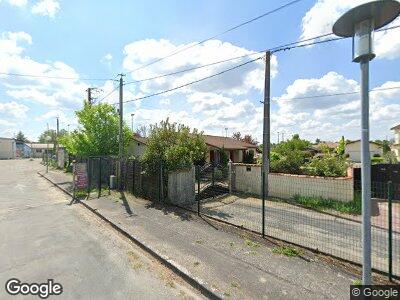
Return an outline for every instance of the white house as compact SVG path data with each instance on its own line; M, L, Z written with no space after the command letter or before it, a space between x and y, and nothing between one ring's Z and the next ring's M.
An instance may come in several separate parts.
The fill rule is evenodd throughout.
M16 143L15 139L9 138L1 138L0 136L0 159L12 159L16 157Z
M394 131L394 143L391 147L392 153L393 151L398 161L400 161L400 124L398 125L393 127L390 129Z
M348 155L350 161L355 162L361 162L361 140L357 140L350 142L346 143L345 150L345 154ZM383 150L380 145L374 142L370 141L369 144L369 148L371 157L378 154L378 155L382 156L383 154Z

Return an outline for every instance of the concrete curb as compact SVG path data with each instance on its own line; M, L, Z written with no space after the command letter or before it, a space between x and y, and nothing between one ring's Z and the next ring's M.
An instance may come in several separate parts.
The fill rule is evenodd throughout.
M104 216L99 212L86 203L79 200L75 200L86 208L107 223L116 230L123 235L133 242L142 249L147 252L161 263L183 279L190 285L197 290L206 297L210 299L222 299L222 297L216 294L205 286L200 280L190 275L187 270L185 270L180 266L173 261L149 246L144 242L133 236L123 229ZM72 197L72 194L39 172L37 174L48 181L62 191L68 195Z

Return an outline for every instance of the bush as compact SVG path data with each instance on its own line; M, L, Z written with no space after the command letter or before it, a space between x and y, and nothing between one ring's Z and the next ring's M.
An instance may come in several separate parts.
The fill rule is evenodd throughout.
M377 154L373 154L373 157L381 157L381 155L376 153Z
M335 177L346 176L347 166L345 159L340 156L325 156L321 157L313 157L309 163L307 163L303 169L305 174L314 176Z
M249 150L249 151L244 152L243 157L243 161L244 163L253 164L254 162L254 152L253 150Z
M279 156L279 159L275 159L270 161L270 168L271 172L279 173L300 174L302 173L302 167L306 161L308 156L307 154L302 151L294 150L290 155L284 156Z
M384 158L379 156L380 157L374 156L371 158L371 163L374 164L376 164L384 162Z

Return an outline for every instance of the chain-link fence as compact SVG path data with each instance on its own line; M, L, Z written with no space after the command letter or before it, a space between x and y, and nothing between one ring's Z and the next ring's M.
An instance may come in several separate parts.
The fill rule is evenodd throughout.
M197 204L190 207L201 214L262 234L269 236L356 263L361 263L362 259L361 222L361 183L351 178L328 178L299 175L277 174L269 174L269 194L264 203L261 198L261 167L254 165L238 165L231 166L225 176L219 177L220 166L211 166L197 167L196 178ZM388 182L373 182L371 187L372 197L371 207L372 241L372 265L375 270L400 276L400 201L392 199L395 192L400 190L400 184Z

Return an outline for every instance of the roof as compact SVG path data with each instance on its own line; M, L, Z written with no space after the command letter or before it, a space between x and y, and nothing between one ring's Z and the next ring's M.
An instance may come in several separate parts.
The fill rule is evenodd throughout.
M10 138L0 137L0 139L7 140L16 140L14 138Z
M400 129L400 124L398 125L397 125L391 128L390 130L395 130Z
M321 142L314 146L317 148L321 148L323 146L327 146L329 148L334 149L332 148L337 148L339 144L340 143L335 142L331 142L327 141L329 142Z
M147 143L147 138L134 135L133 138L135 140L138 142L139 142L146 145Z
M203 135L206 144L213 147L219 148L223 148L227 150L236 150L234 149L245 150L251 148L257 148L257 145L255 145L238 140L234 139L230 137L217 136L207 135Z
M352 144L358 142L362 141L359 139L358 140L350 141L351 142L346 142L346 145ZM374 145L382 146L380 144L372 141L368 142L371 144L376 144Z
M227 150L235 150L233 149L245 150L251 148L257 148L257 146L252 144L247 143L239 140L234 139L230 137L217 136L207 135L203 135L206 145L208 145L219 149L223 148ZM135 136L133 136L133 139L140 143L147 145L147 138Z
M34 149L46 149L48 147L49 149L54 147L54 144L38 143L31 143L33 144L27 143L28 145L29 146Z

